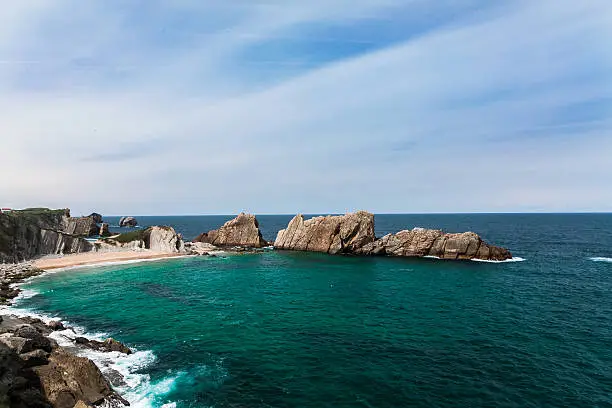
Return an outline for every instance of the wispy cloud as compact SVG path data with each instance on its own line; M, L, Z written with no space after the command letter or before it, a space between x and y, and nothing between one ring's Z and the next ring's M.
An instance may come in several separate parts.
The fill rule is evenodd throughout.
M612 54L606 41L612 33L612 4L605 0L488 2L481 0L462 0L442 5L423 0L274 2L155 1L151 2L92 2L31 0L10 5L0 27L0 137L5 167L20 170L0 184L0 199L15 207L37 204L72 206L84 212L93 209L109 213L226 213L246 209L263 212L329 212L361 207L377 211L422 211L611 210L612 195L606 175L611 174ZM85 183L116 194L84 197L73 187ZM133 185L138 185L138 197L132 197Z

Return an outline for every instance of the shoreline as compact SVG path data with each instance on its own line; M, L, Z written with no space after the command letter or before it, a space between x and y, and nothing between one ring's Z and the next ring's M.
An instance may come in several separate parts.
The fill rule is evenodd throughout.
M191 256L181 253L170 253L142 251L120 251L116 252L86 252L82 253L65 255L60 257L44 257L36 259L31 262L33 266L44 271L48 271L78 267L84 267L100 265L120 263L132 261L136 262L158 260Z
M73 368L83 364L94 365L86 373L74 374L73 382L79 385L78 389L90 390L92 383L101 385L100 393L108 406L150 406L149 393L148 389L152 386L145 375L138 373L139 369L154 362L156 358L152 351L130 348L131 354L107 350L97 350L79 344L75 339L80 338L102 345L109 334L103 333L93 333L84 328L74 324L62 316L51 316L43 313L21 308L18 304L20 298L28 295L20 287L34 278L68 269L155 261L195 256L182 253L167 253L144 251L121 251L117 252L73 254L59 257L49 256L17 264L0 264L0 277L2 281L2 305L0 305L0 332L5 336L13 337L18 336L16 330L21 326L31 327L53 345L50 349L35 351L46 356L42 361L36 363L30 370L46 370L46 366L53 370L67 371L73 372ZM96 401L87 399L90 395L74 391L75 397L90 405L95 405ZM15 349L15 358L26 358L19 349ZM44 387L39 393L45 398ZM40 383L51 380L41 378ZM10 342L5 345L13 347Z

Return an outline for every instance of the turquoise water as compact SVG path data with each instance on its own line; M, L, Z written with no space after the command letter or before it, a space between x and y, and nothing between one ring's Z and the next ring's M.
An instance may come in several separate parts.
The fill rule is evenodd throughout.
M274 251L215 258L188 258L99 268L78 269L45 276L27 285L38 294L20 301L19 307L61 317L92 332L103 331L141 350L153 350L155 360L140 370L147 380L131 391L136 405L160 406L174 403L178 407L612 407L612 215L377 216L377 231L435 224L454 231L473 229L489 240L510 247L516 256L527 259L522 263L445 262L435 260L360 258ZM165 219L187 235L195 233L212 220L181 217ZM276 223L282 226L286 217L278 216ZM184 222L194 233L179 227Z

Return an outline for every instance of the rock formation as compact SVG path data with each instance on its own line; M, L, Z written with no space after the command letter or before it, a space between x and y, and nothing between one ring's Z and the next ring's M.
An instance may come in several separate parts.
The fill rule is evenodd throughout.
M95 251L102 252L112 252L122 250L148 250L165 253L181 253L185 252L183 238L172 227L164 226L154 226L143 230L139 230L126 233L103 239L95 243Z
M305 221L303 215L299 214L293 218L286 229L279 231L274 246L278 249L287 249L305 251L323 252L332 254L345 253L355 253L363 246L371 243L376 239L374 229L374 215L363 211L342 216L315 217Z
M0 213L0 262L20 262L40 255L84 252L92 249L92 244L81 237L91 235L91 229L95 224L92 219L87 217L79 218L71 218L69 210L53 210L37 208L17 211L4 214Z
M109 224L107 223L103 223L99 225L101 226L100 227L98 235L101 237L107 237L111 235L109 228Z
M95 212L91 214L87 217L91 217L94 220L96 224L100 224L103 222L103 218L101 214Z
M138 225L136 218L129 216L125 217L122 217L119 222L119 226L122 227L134 227Z
M261 248L269 244L264 240L260 230L258 222L255 216L251 214L241 213L235 218L225 223L221 228L204 233L199 236L193 241L207 243L220 247L243 246L241 247Z
M419 228L401 231L395 234L389 234L379 239L374 236L374 215L361 211L356 213L339 216L316 217L305 221L302 215L298 215L292 219L287 228L278 233L274 246L278 249L323 252L333 254L340 253L362 255L383 255L409 257L422 257L429 256L444 259L475 259L500 261L513 258L509 250L487 244L476 234L472 232L453 234L443 233L442 231Z
M0 320L0 388L0 406L72 408L80 401L87 406L98 406L117 407L129 405L123 398L116 394L97 366L90 359L75 356L61 347L52 339L46 336L51 329L42 330L40 326L45 324L35 318L36 325L24 324L27 318L19 318L12 316L3 316ZM109 349L120 348L120 343L107 341ZM5 397L10 400L10 404L2 404Z

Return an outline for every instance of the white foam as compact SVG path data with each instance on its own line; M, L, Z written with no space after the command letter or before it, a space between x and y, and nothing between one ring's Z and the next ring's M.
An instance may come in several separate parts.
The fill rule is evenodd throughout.
M592 261L597 262L599 262L612 263L612 258L604 257L593 257L589 259Z
M494 263L507 263L522 262L527 260L525 258L517 257L513 257L513 258L505 260L500 261L492 260L472 259L471 260L475 262Z
M427 255L428 256L424 256L423 258L432 259L436 259L440 260L441 258L437 256Z
M98 332L92 333L79 326L65 320L61 322L70 329L52 332L49 337L57 341L60 346L68 348L77 355L88 358L96 364L103 374L113 370L122 375L125 385L113 388L124 398L131 403L131 407L142 408L147 408L159 406L156 399L173 390L175 382L183 373L163 379L153 384L149 375L137 372L155 363L156 355L150 350L136 350L130 355L118 352L101 352L75 346L74 337L83 337L93 340L102 341L110 336L106 333ZM47 323L58 320L57 316L52 316L17 307L4 306L0 310L0 314L8 314L20 317L28 317L37 318ZM168 408L176 407L175 402L163 405ZM20 298L25 298L21 293Z

